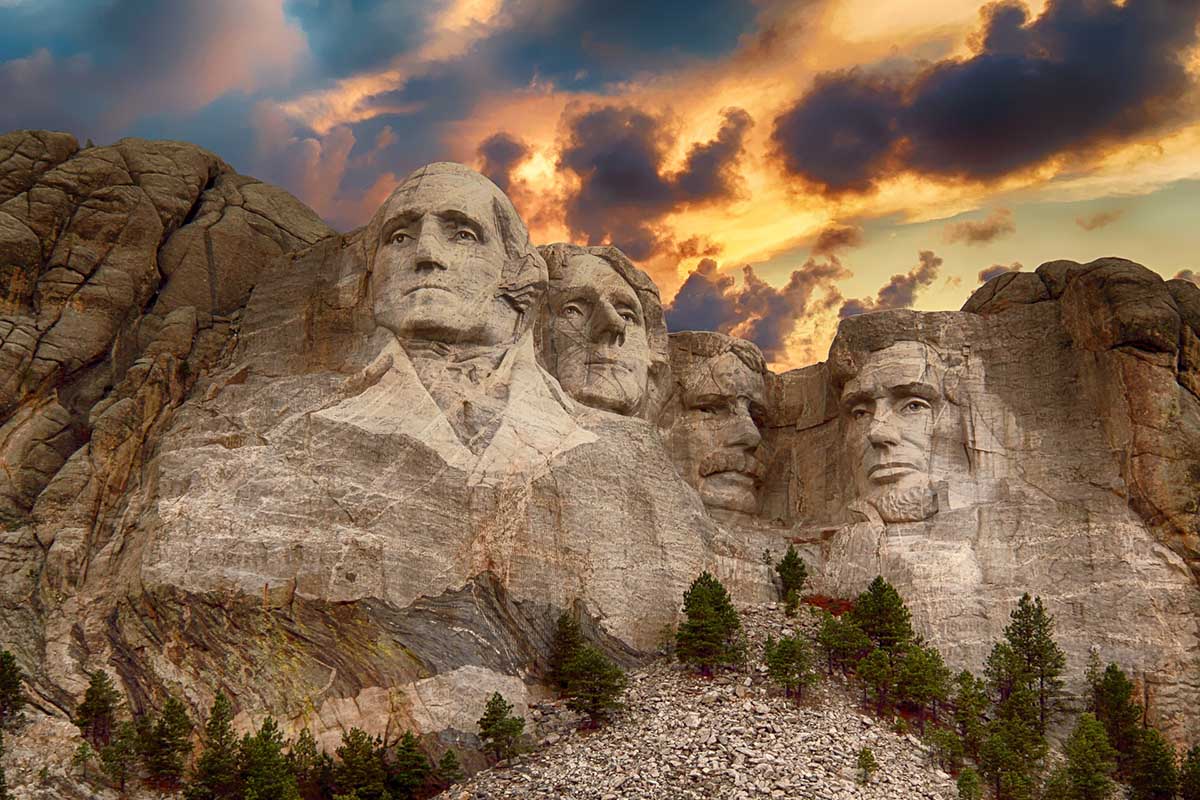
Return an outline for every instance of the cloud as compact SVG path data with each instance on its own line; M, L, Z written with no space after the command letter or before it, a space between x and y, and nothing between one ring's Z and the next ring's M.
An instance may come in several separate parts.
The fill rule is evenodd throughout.
M1075 220L1076 224L1085 231L1091 231L1108 226L1120 219L1124 212L1124 209L1112 209L1098 212L1089 216L1083 217L1077 217Z
M573 236L594 244L611 242L636 260L648 258L664 246L666 238L656 225L663 217L684 207L735 198L741 190L736 170L752 120L741 108L724 109L720 130L711 141L691 144L681 170L668 173L664 163L676 140L663 119L633 108L610 105L592 108L564 118L565 136L558 158L558 170L573 177L579 187L566 198L565 221Z
M996 264L979 271L977 278L979 283L985 283L1000 275L1012 272L1018 272L1023 269L1023 265L1019 262L1014 262L1010 265Z
M1031 21L1025 6L1005 0L984 7L982 29L975 38L974 55L944 60L905 75L886 65L874 71L857 69L820 75L811 90L775 119L772 139L786 171L830 194L870 190L880 181L903 171L956 179L989 180L1036 165L1064 153L1084 153L1099 146L1129 140L1172 121L1187 111L1183 99L1193 83L1182 58L1195 43L1200 3L1174 0L1049 0L1040 16ZM1030 131L1029 120L1037 120L1036 134Z
M860 246L864 240L864 235L861 226L833 224L821 230L813 246L812 251L812 256L831 255L844 249Z
M945 240L950 243L962 242L969 245L989 243L995 239L1016 232L1016 228L1011 210L1004 208L997 208L982 220L966 220L947 225L945 229Z
M480 171L491 180L504 192L508 193L512 180L511 171L529 156L530 148L525 142L505 132L499 132L487 138L479 145L477 153L481 163Z
M937 278L944 260L928 250L919 251L919 264L908 272L893 275L886 285L879 289L874 299L866 298L848 300L842 306L839 312L839 318L844 318L881 310L900 308L908 308L912 306L920 289L930 286Z
M733 276L720 272L715 261L706 258L690 273L666 311L667 325L672 330L715 330L746 338L760 347L769 362L782 361L787 354L788 342L798 321L841 300L834 283L851 275L834 256L824 261L809 259L802 267L793 271L785 285L776 288L760 278L750 264L743 267L743 284L738 287Z

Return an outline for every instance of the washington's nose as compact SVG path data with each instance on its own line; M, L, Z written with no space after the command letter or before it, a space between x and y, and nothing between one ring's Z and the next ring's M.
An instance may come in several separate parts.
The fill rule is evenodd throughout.
M594 306L589 323L589 337L593 342L611 345L623 345L626 321L619 314L610 302L601 300Z
M414 256L415 268L417 272L435 271L447 269L444 258L441 253L441 247L435 234L424 228L419 235Z
M758 447L761 442L761 435L756 424L748 412L740 410L729 423L729 432L726 441L727 446L743 448L747 450L752 450Z
M899 444L900 440L899 433L892 420L890 414L874 417L868 430L868 439L871 444L878 447L895 446Z

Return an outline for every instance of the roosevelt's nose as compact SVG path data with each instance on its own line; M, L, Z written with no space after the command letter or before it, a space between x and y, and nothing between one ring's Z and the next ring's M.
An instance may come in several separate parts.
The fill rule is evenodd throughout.
M620 315L610 302L600 300L594 307L589 322L589 338L592 342L610 345L621 345L624 341L625 328L626 322Z
M748 409L739 407L727 426L726 446L742 448L746 450L755 450L761 442L761 434Z
M891 414L886 412L873 418L867 433L867 437L870 443L877 447L897 446L900 442L899 432L894 423Z
M446 261L443 253L442 244L435 231L424 225L418 236L414 256L415 269L419 272L428 271L447 270Z

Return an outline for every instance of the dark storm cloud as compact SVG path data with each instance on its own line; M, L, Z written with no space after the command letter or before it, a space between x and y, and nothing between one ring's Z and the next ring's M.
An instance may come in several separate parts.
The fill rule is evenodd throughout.
M483 162L481 172L491 180L504 192L508 192L511 182L511 171L528 156L530 151L527 144L505 132L498 132L484 140L479 146L477 152Z
M682 207L735 197L738 191L737 163L742 153L746 132L753 122L742 109L725 109L719 133L709 142L692 144L682 170L671 174L664 169L666 155L675 140L660 118L630 107L604 106L588 110L566 120L567 134L558 160L558 170L574 174L579 189L566 200L565 219L573 235L594 244L610 241L636 260L650 257L664 244L655 225L663 216Z
M845 302L839 312L839 318L845 318L869 312L890 309L907 308L912 306L920 289L927 287L936 280L943 260L931 251L920 251L918 265L908 272L893 275L886 285L880 288L875 298L852 299Z
M388 0L286 0L285 9L303 28L311 51L319 66L320 77L338 78L363 70L384 66L394 57L419 45L436 17L449 4L443 0L418 3L396 2Z
M947 225L945 229L945 235L946 241L952 243L961 242L970 245L987 243L999 238L1016 232L1016 228L1011 210L1001 208L995 210L981 220L965 220Z
M990 179L1039 163L1056 154L1079 151L1143 134L1183 112L1180 103L1192 83L1180 56L1195 43L1200 0L1050 0L1041 16L1031 21L1025 7L1008 1L987 7L977 51L971 58L943 60L910 77L873 74L858 69L819 76L813 89L774 121L773 140L787 171L831 193L871 189L877 180L899 171L968 179Z
M834 286L835 281L848 277L849 273L834 256L825 261L810 260L793 272L784 286L776 288L760 278L750 265L743 266L743 283L739 288L731 275L719 272L715 261L706 258L690 273L666 311L669 330L716 330L749 339L759 346L768 360L779 360L785 355L788 337L801 317L818 309L828 307L830 298L842 299ZM813 296L819 291L824 292L824 298L816 303Z
M977 278L980 283L985 283L998 276L1012 272L1019 272L1024 268L1020 262L1015 262L1010 265L995 264L978 272Z
M834 224L822 230L813 246L812 251L812 256L831 255L843 249L860 246L864 240L863 230L860 226Z
M1088 216L1083 216L1075 218L1075 223L1081 228L1086 231L1093 231L1107 226L1117 221L1124 214L1123 209L1112 209L1098 212Z

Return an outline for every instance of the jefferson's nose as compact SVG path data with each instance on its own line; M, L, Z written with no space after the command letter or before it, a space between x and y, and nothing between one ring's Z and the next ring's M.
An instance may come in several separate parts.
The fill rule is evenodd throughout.
M623 345L626 321L621 317L612 304L604 300L600 300L594 307L589 322L589 339L593 342L611 345Z
M418 237L414 254L415 268L417 272L443 270L447 270L446 261L442 253L442 247L435 232L423 227Z
M900 443L899 430L895 427L891 413L885 412L884 414L875 416L870 424L867 437L870 443L876 447L895 446Z

